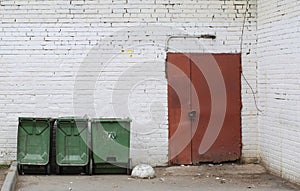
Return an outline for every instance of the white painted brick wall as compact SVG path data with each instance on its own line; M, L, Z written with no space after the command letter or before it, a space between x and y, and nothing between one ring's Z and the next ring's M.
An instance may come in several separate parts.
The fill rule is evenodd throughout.
M185 40L170 40L170 51L178 50L183 51L225 53L240 52L241 31L243 24L243 14L246 9L246 0L211 0L207 1L199 0L120 0L116 1L108 0L72 0L68 1L22 0L2 0L0 4L0 99L0 161L4 162L15 159L16 152L17 120L18 116L67 116L87 114L92 117L102 116L107 117L129 117L133 119L132 130L131 154L134 163L145 162L155 165L166 165L168 158L167 84L165 75L166 41L169 36L187 34L191 35L214 34L218 37L214 40L193 39ZM243 154L244 159L257 159L257 113L254 103L252 93L244 80L242 80L242 93L243 107L242 116ZM245 26L245 33L242 54L244 73L256 93L256 0L250 0L249 9Z
M263 1L265 0L258 0L258 72L258 81L260 106L263 111L259 117L259 146L262 160L266 166L270 171L294 182L300 183L300 143L299 139L300 135L300 75L300 46L300 24L300 2L296 0L281 1L277 0Z

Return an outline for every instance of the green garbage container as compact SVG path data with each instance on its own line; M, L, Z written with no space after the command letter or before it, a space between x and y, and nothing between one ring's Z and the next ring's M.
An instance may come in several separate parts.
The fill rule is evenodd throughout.
M99 119L91 119L92 145L93 173L96 174L100 174L125 173L129 174L131 169L130 150L130 119L110 118L103 118Z
M20 117L19 120L18 130L17 147L17 154L18 170L20 174L29 173L42 173L50 174L50 159L51 151L50 147L51 143L51 131L54 123L54 119L48 118L40 118Z
M55 148L56 152L56 174L67 173L81 173L83 172L87 174L89 173L89 158L90 160L89 154L88 141L89 137L88 128L88 119L84 118L58 118L57 121L55 134L56 140Z

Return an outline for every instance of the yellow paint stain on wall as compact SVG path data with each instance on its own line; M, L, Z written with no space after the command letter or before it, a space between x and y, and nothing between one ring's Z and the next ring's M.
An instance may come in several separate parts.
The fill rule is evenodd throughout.
M133 53L132 55L133 51L134 50L129 49L125 50L126 49L121 49L121 53L128 53L130 58L134 57L133 56Z

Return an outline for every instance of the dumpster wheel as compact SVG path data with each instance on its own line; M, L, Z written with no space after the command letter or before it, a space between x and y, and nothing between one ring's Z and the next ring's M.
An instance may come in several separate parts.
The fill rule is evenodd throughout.
M18 164L17 167L18 172L20 175L24 175L23 166L24 165Z
M87 176L88 175L90 174L89 170L90 166L89 163L85 166L84 167L84 172Z
M130 158L128 159L127 170L126 168L127 172L127 175L131 175L132 161L132 159Z
M45 173L46 171L46 175L50 175L51 173L51 167L50 163L48 163L45 168L46 168Z
M89 175L92 175L93 173L93 161L94 160L90 159L89 166Z
M61 174L61 167L58 165L57 164L55 171L56 169L56 174L59 175Z

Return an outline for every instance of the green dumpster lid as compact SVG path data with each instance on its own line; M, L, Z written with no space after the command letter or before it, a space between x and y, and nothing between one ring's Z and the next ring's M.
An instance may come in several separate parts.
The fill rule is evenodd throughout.
M133 121L129 118L94 118L90 120L93 122L129 122Z
M29 121L34 120L45 120L49 121L50 120L54 120L54 118L48 117L19 117L19 120L31 120Z
M87 118L77 117L61 117L56 119L58 120L56 121L88 121L88 119Z

